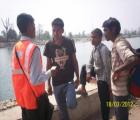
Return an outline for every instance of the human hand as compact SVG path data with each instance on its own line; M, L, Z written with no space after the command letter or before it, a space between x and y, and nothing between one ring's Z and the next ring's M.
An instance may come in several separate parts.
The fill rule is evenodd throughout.
M87 73L86 77L86 81L89 82L90 82L91 78L91 77L90 73Z
M52 76L55 76L57 74L58 70L57 66L52 66L51 68L51 72Z
M75 89L77 89L80 83L80 80L78 78L74 81L74 85Z
M88 82L95 84L97 84L97 81L95 77L91 77L90 81Z
M49 83L47 89L48 95L52 95L53 91L52 93L52 87Z
M115 71L112 76L112 80L115 81L119 79L119 72Z

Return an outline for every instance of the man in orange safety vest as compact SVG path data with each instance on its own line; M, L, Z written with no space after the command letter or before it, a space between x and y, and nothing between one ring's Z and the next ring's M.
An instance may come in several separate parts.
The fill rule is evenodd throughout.
M41 53L39 47L33 43L32 44L32 39L36 38L35 37L35 28L34 19L31 15L23 13L17 16L17 25L21 34L21 38L19 42L17 42L13 49L12 56L12 77L14 90L17 102L20 107L21 105L22 113L22 119L25 120L40 120L38 114L38 113L37 98L38 97L45 93L45 81L49 79L54 73L55 75L55 69L54 67L45 72L42 71L42 64Z

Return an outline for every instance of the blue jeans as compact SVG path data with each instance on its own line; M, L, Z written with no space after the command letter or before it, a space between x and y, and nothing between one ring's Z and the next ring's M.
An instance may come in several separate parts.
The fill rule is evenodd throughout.
M60 119L63 120L69 120L69 117L67 108L73 109L74 108L77 106L76 96L75 87L74 89L74 84L72 83L64 83L64 84L56 86L54 86L54 92L55 98L59 108L60 112L59 111Z

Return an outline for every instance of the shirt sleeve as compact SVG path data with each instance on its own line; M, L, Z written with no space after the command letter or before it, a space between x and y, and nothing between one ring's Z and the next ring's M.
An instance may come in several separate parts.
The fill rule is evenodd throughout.
M50 44L51 43L47 42L44 49L43 55L49 58L51 58L50 52L51 54L50 48Z
M37 85L42 83L48 80L51 76L51 70L45 71L47 72L43 71L42 70L42 64L40 62L40 53L41 55L39 48L35 48L32 58L30 68L30 77L31 81L30 81L33 85Z
M94 48L91 53L89 63L87 67L89 68L87 69L90 69L91 71L91 69L94 65L94 57L93 56Z
M93 54L94 50L92 50L90 57L89 63L90 65L94 65L94 59Z
M70 40L70 45L71 53L76 53L76 49L75 45L74 40Z
M116 45L116 49L122 61L124 62L130 57L134 55L134 54L131 49L130 47L132 46L129 44L130 43L125 40L121 40L123 41L119 41Z
M105 71L105 76L107 77L105 77L107 80L108 82L110 80L111 68L111 53L107 47L105 45L103 48L102 46L101 53L101 57L103 58L101 58L103 62L103 66Z

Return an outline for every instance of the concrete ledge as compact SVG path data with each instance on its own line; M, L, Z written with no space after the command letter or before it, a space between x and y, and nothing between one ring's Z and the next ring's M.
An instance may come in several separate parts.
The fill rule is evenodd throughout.
M95 113L99 112L100 107L100 103L97 90L96 88L95 90L93 90L89 92L88 91L88 96L84 97L81 96L77 98L78 105L77 105L76 109L75 109L70 110L69 108L69 115L71 120L83 120L87 118ZM53 116L52 120L59 120L58 114L58 110L55 110L53 114Z
M69 115L71 120L83 120L94 114L97 114L95 113L99 112L100 107L99 106L100 102L99 101L98 92L97 94L97 89L92 90L88 91L88 96L84 97L83 97L79 95L77 95L77 100L78 104L76 108L71 110L69 110ZM0 111L0 120L21 120L21 110L19 106L15 106L15 107L10 108L6 110ZM58 111L59 110L55 109L53 115L52 120L59 120ZM54 96L50 96L49 98L52 103L56 106L56 102Z

